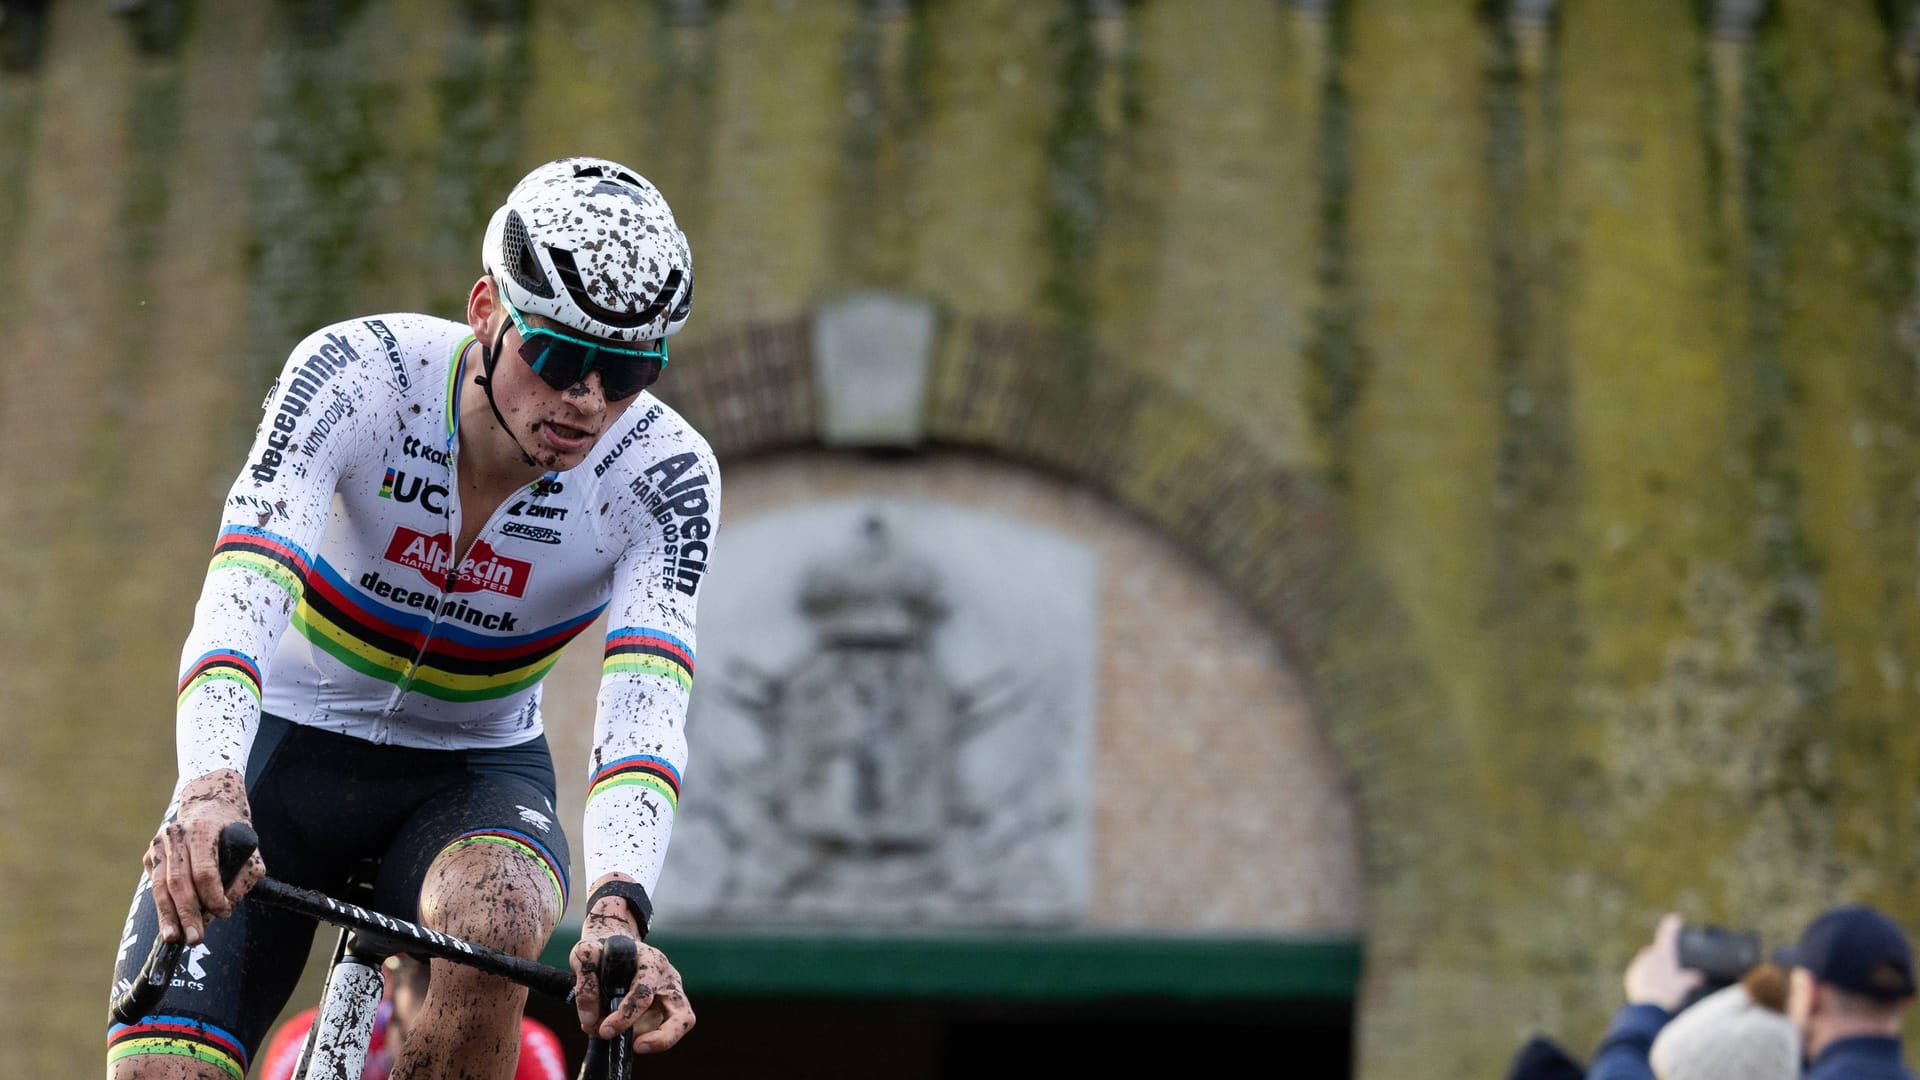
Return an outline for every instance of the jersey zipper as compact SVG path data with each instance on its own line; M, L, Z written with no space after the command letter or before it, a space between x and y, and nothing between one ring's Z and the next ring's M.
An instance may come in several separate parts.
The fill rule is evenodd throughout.
M441 621L441 613L447 609L460 577L460 568L471 551L491 530L503 511L521 497L530 497L533 490L548 479L550 474L544 474L501 501L476 535L468 551L459 553L459 559L450 567L435 611L430 615L428 628L421 645L395 689L383 714L383 722L398 714L402 700L410 688ZM459 536L459 507L457 497L457 479L454 474L453 458L450 454L448 475L449 485L447 525L449 530L450 558L455 554L450 549Z
M401 703L410 688L435 635L442 612L457 580L464 553L455 552L459 535L460 508L457 475L459 386L463 380L468 340L462 343L458 356L454 359L453 386L446 408L447 435L444 444L446 454L447 508L445 519L447 525L449 567L441 589L439 601L429 616L428 625L419 648L395 686L376 729L376 741L384 741L389 729L387 722L399 712Z

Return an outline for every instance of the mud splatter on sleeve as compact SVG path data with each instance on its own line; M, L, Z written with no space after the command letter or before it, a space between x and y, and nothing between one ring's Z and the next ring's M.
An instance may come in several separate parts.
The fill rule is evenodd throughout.
M665 858L687 756L685 721L696 666L695 617L698 594L710 558L719 522L719 471L709 448L689 431L689 440L661 454L632 481L630 519L638 532L617 566L596 719L584 827L587 876L590 882L609 872L627 873L652 893Z
M259 718L261 689L277 640L295 618L312 557L326 530L335 486L359 438L353 429L363 426L370 410L361 357L370 344L359 324L346 323L320 331L299 344L266 398L264 415L245 465L229 492L191 630L183 648L177 699L177 755L183 781L223 767L243 771Z

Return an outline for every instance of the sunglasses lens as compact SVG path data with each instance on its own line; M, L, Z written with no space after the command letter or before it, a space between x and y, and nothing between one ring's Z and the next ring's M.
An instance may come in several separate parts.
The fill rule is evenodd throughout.
M623 400L637 394L655 382L661 374L663 366L661 360L650 358L620 358L600 363L597 368L601 373L601 383L604 396L611 401Z
M657 380L663 371L661 359L618 356L545 333L536 333L522 341L521 354L526 363L536 371L547 385L556 390L566 390L586 376L590 353L594 370L600 371L603 395L610 401L619 401L634 396Z
M564 390L580 380L587 352L584 346L546 334L536 334L523 340L520 351L525 362L553 389Z

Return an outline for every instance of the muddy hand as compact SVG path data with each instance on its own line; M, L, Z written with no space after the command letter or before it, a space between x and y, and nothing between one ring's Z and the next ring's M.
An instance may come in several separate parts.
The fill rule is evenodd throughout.
M683 989L678 972L660 950L640 942L638 949L638 972L618 1010L600 1025L599 1035L610 1039L625 1030L633 1036L631 1048L634 1054L653 1053L670 1049L693 1027L695 1016Z
M180 791L177 812L158 831L144 856L162 939L196 945L203 940L207 919L229 915L240 898L265 874L264 864L257 851L236 877L231 889L222 889L218 859L218 842L221 829L231 822L251 820L241 775L234 770L219 770L188 782Z
M631 1051L636 1054L661 1052L675 1045L694 1025L695 1017L676 969L660 950L636 940L637 972L617 1012L602 1018L602 998L597 978L604 937L593 936L595 920L590 917L581 942L575 946L571 958L577 977L575 1002L583 1033L609 1040L626 1031L633 1036Z

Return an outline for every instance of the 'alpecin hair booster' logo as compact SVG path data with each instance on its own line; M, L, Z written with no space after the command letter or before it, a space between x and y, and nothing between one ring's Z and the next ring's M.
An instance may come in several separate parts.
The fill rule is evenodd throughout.
M499 554L483 539L474 542L449 589L447 581L452 559L452 540L449 533L427 534L402 526L395 529L384 556L386 561L415 569L431 584L445 591L460 592L490 591L518 598L523 596L531 570L531 562Z

